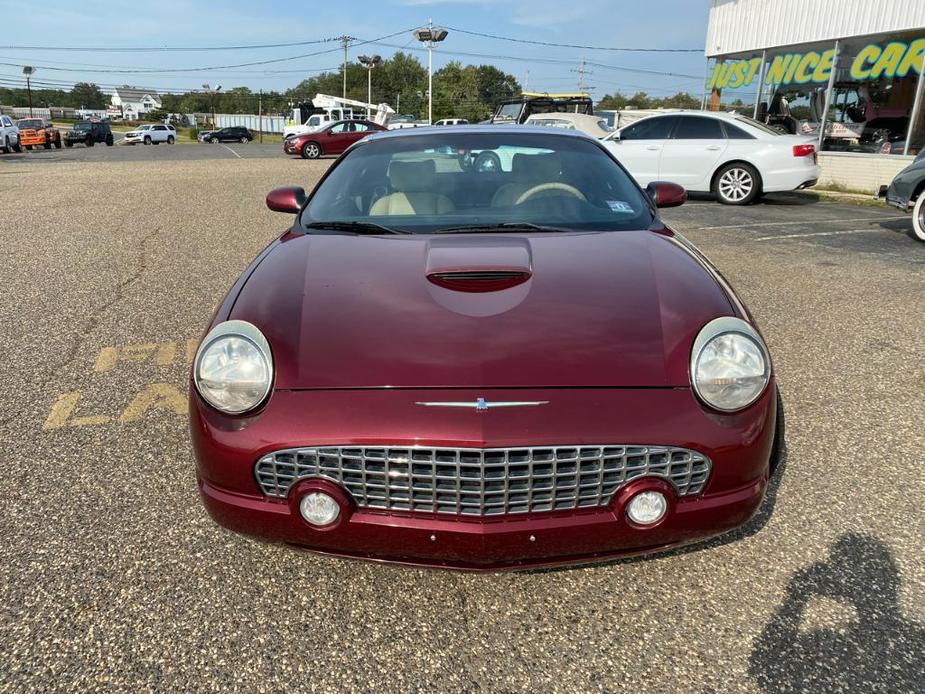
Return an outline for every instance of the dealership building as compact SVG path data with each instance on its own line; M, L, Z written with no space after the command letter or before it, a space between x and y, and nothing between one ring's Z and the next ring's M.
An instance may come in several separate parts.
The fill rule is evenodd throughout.
M834 182L851 189L873 192L881 183L888 183L925 145L925 0L711 0L706 46L705 107L716 110L736 99L746 104L750 115L779 129L816 138L822 170L821 184Z

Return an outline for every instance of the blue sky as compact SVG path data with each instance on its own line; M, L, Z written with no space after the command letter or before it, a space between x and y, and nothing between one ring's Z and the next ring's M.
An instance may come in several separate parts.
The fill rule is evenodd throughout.
M586 79L596 99L617 89L629 94L641 89L659 97L680 90L700 93L703 70L703 52L709 3L704 0L650 0L646 2L586 0L394 0L302 3L225 1L220 8L173 0L127 3L110 0L44 0L42 10L17 13L16 31L3 31L0 46L1 79L4 86L21 74L21 64L37 65L36 83L91 81L107 86L123 83L173 91L197 88L204 83L282 90L325 68L336 69L343 57L337 43L278 48L189 52L73 52L14 48L24 46L189 47L295 42L349 35L367 40L402 31L382 44L356 46L349 51L352 59L363 53L392 54L398 47L414 51L419 45L404 31L433 19L436 25L530 40L617 47L701 49L699 53L631 53L534 46L472 36L453 31L434 56L435 70L450 60L497 65L537 91L570 91L576 88L580 59L594 62ZM262 65L188 72L179 69L222 66L292 57L327 50L332 52ZM650 74L631 70L670 72L676 76ZM426 52L417 54L426 65Z

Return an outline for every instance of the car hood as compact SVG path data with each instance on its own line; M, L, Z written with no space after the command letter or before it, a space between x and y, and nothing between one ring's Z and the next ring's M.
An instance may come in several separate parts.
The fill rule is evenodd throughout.
M350 235L289 235L258 264L238 296L228 317L249 321L264 331L273 351L277 389L404 387L687 387L690 345L701 326L719 315L736 315L730 298L711 269L667 230L531 235L358 236ZM530 279L489 292L482 285L465 290L470 273L501 272L513 276L524 270ZM464 278L454 287L435 284L438 275Z

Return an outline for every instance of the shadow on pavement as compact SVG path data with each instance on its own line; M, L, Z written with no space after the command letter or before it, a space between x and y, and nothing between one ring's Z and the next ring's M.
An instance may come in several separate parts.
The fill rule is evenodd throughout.
M820 202L819 196L810 193L785 192L783 193L771 193L763 195L753 202L745 206L746 208L757 206L803 206L816 204ZM710 193L694 192L688 191L688 197L690 201L713 202L718 206L721 204L715 201L715 196Z
M828 559L796 572L789 583L785 600L757 640L751 656L749 673L761 690L767 692L846 691L925 692L925 627L907 619L902 615L897 601L900 582L899 572L888 546L874 537L852 533L841 536L834 545ZM812 609L812 598L828 599L854 613L842 626L818 627L806 623Z

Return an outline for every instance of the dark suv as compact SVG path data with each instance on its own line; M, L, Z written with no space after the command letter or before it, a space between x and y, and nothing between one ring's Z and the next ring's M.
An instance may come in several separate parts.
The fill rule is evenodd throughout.
M98 121L77 121L74 126L65 133L64 140L64 146L70 148L76 143L82 143L89 147L93 146L96 143L104 143L108 146L112 146L114 142L113 136L108 122Z
M230 142L232 141L245 143L253 140L253 134L247 128L241 127L228 127L213 131L202 138L204 142L209 142L213 143L222 142Z

